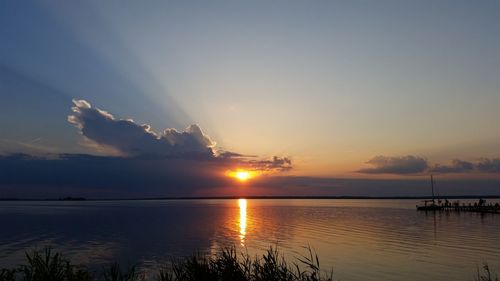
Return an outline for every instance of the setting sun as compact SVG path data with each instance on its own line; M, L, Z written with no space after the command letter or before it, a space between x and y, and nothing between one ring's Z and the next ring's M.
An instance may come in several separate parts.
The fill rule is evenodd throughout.
M254 171L245 170L241 169L240 169L233 171L229 171L227 174L228 176L236 179L239 181L244 182L256 176L256 172Z
M242 181L247 181L245 180L249 179L250 175L248 171L240 171L236 172L236 178L237 178Z

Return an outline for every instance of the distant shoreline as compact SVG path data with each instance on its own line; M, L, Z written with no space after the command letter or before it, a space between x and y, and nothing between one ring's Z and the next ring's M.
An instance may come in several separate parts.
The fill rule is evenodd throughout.
M244 198L244 199L263 200L269 199L278 200L301 199L301 200L308 199L320 200L323 199L338 199L347 200L351 199L374 200L419 200L432 199L432 196L213 196L205 197L184 196L180 197L158 197L136 198L105 198L101 199L89 198L84 198L80 197L76 198L50 198L44 199L22 198L0 198L0 201L137 201L170 200L232 200ZM440 196L441 199L500 199L500 195L464 195L462 196Z

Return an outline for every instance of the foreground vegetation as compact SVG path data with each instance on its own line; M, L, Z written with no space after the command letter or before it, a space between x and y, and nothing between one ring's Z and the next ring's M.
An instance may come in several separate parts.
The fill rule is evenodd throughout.
M275 249L271 248L261 257L251 258L248 254L239 256L233 248L221 249L215 256L194 255L183 259L174 259L157 272L155 276L146 280L164 281L262 281L266 280L277 281L333 281L332 273L326 274L320 270L318 257L309 250L309 256L305 256L298 259L298 263L287 263L282 255ZM50 248L45 250L26 253L26 263L14 269L0 269L0 281L93 281L97 280L108 281L141 281L146 279L145 274L134 265L123 270L118 263L114 263L105 268L99 273L90 271L85 267L73 264L59 253L55 253Z
M26 264L13 269L0 268L0 281L142 281L146 280L165 281L292 281L333 281L333 272L328 274L320 270L318 257L309 248L309 255L298 258L296 263L288 263L276 249L271 248L261 257L251 258L247 253L238 256L234 248L223 249L213 256L194 255L186 258L173 260L162 268L152 277L146 279L145 273L139 271L137 267L133 266L123 269L116 263L111 264L99 273L91 271L83 266L73 264L59 253L47 248L42 251L34 251L26 254ZM500 281L491 271L486 263L480 271L479 267L474 281Z
M474 281L499 281L498 276L492 273L487 264L484 264L481 272L479 268L477 270L477 275L474 279Z

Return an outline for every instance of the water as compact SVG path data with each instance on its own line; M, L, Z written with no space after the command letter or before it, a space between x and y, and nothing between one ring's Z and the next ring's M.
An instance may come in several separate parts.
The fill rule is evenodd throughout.
M309 246L317 251L323 269L333 269L335 280L471 280L478 266L487 261L493 270L500 274L500 215L468 213L428 213L415 211L416 200L179 200L159 201L0 202L0 264L5 267L17 265L24 261L24 250L50 246L62 252L76 262L86 264L93 268L99 268L113 260L123 263L141 263L143 269L150 270L156 268L174 256L185 256L196 252L213 253L218 247L235 245L238 250L248 251L251 255L260 254L271 245L276 246L291 260L306 253L304 246Z

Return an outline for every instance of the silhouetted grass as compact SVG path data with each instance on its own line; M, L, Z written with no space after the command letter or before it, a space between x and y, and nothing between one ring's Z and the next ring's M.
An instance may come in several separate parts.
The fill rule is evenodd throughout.
M160 270L153 279L157 281L260 281L268 280L273 281L333 281L332 275L321 274L318 257L309 248L309 256L299 258L297 263L288 263L283 256L274 248L270 248L263 256L252 259L248 254L238 255L234 248L220 249L214 256L200 255L194 255L180 259L173 259ZM81 266L73 265L69 260L47 248L42 251L34 251L26 254L26 263L14 269L0 269L0 281L112 281L140 281L145 280L145 275L137 270L135 265L124 270L115 262L102 270L101 274L96 274Z
M103 271L101 280L106 281L135 281L144 280L144 275L141 275L137 270L136 266L133 266L129 267L123 271L121 269L119 264L115 262L115 263L110 264L109 267L104 269Z
M10 281L15 280L15 270L4 269L0 269L0 281Z
M215 256L192 256L182 260L176 260L171 262L171 267L160 271L157 281L194 281L198 280L217 281L227 281L231 280L236 281L262 281L267 280L274 281L333 281L333 274L323 274L320 269L318 258L309 247L309 256L302 257L298 259L298 263L288 263L283 256L274 248L270 248L262 257L253 259L247 254L243 254L239 258L234 248L221 249Z
M482 268L482 271L480 271L478 267L477 271L477 275L474 279L474 281L499 281L498 276L491 272L491 271L487 263L485 263Z
M215 255L194 255L184 258L173 259L167 263L149 280L160 281L289 281L333 281L333 272L327 273L321 271L318 257L310 248L306 248L309 254L298 258L296 262L286 261L283 255L278 252L276 248L271 247L260 257L251 258L248 254L237 254L235 248L227 248L219 250ZM146 280L144 273L139 271L135 265L122 270L118 263L113 263L103 269L100 274L93 273L85 267L74 265L59 253L54 252L48 248L41 251L33 251L26 254L26 264L13 269L0 269L0 281L142 281ZM477 269L477 275L473 281L499 281L497 276L493 274L486 263L481 270Z
M26 256L27 264L19 266L18 268L12 269L0 269L0 281L12 281L16 280L31 281L85 281L92 280L92 277L90 273L85 267L72 265L70 261L62 257L61 253L53 253L49 247L42 251L33 251L25 254Z

